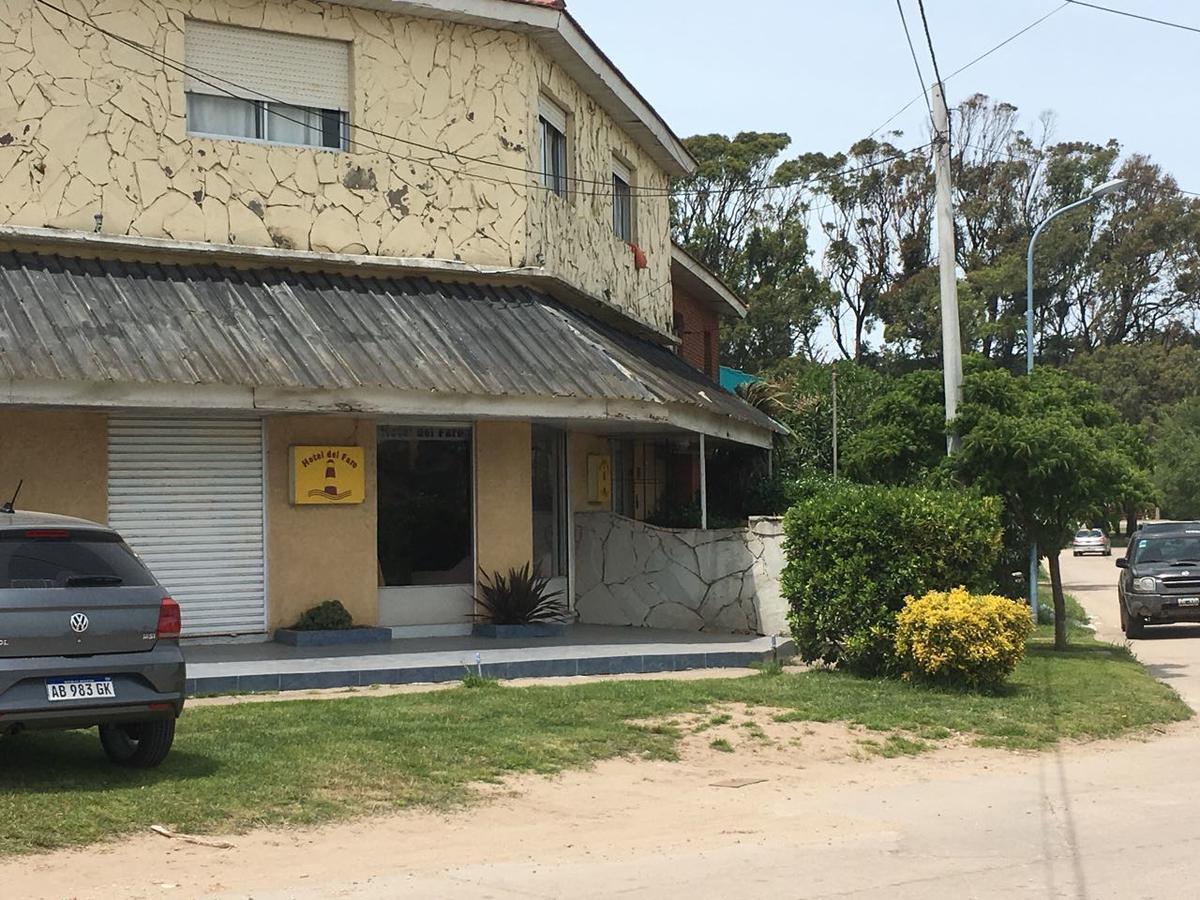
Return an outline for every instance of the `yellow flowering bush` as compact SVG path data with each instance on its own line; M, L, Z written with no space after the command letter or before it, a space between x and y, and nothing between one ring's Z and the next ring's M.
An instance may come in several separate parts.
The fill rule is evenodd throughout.
M908 596L896 620L895 647L898 661L906 678L914 678L978 689L995 689L1011 674L1024 655L1025 645L1034 628L1029 611L1023 604L1000 596L971 594L966 588L960 587L947 592L931 591L919 598Z

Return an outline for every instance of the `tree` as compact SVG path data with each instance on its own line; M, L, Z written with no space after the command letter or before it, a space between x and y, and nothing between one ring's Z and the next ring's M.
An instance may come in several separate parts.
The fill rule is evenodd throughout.
M828 287L810 263L806 200L793 165L779 159L791 142L787 134L746 132L731 138L721 135L695 136L684 141L699 163L694 176L676 182L672 205L674 239L725 280L748 304L746 319L722 327L722 357L730 366L754 372L798 354L809 357L813 352L812 339L820 321L818 311L827 305Z
M860 362L866 357L866 333L881 320L883 297L902 279L929 266L933 195L932 174L927 158L920 152L907 153L888 142L869 138L856 142L847 152L831 156L817 153L800 156L794 170L813 180L819 193L828 201L817 213L827 242L823 257L823 269L833 290L825 309L837 347L845 358Z
M1101 398L1115 407L1126 422L1141 427L1150 440L1150 447L1155 447L1175 418L1179 404L1187 398L1200 396L1200 352L1188 344L1173 346L1155 342L1104 346L1091 353L1078 355L1069 364L1068 369L1092 384ZM1166 493L1168 481L1174 485L1173 464L1155 459L1156 483L1160 490ZM1141 498L1134 497L1123 508L1129 534L1135 531ZM1169 452L1169 459L1177 459L1183 435L1177 428L1171 432L1176 446ZM1150 465L1148 447L1140 441L1134 449L1146 466Z
M940 371L927 369L914 372L892 381L885 392L871 404L860 427L846 443L845 460L847 472L857 480L868 483L899 484L918 484L927 480L945 458L946 425L942 376Z
M764 372L764 381L748 386L742 395L788 428L790 433L776 447L775 468L781 477L792 480L816 473L833 473L832 437L833 432L832 387L834 371L838 378L838 428L840 445L844 448L864 425L868 409L887 390L888 378L877 371L845 360L827 364L792 358Z
M1090 353L1076 355L1067 366L1068 370L1092 384L1101 398L1115 407L1126 422L1146 426L1153 436L1163 421L1166 413L1187 398L1200 396L1200 351L1188 344L1172 346L1157 342L1103 346Z
M1194 397L1172 408L1164 418L1164 423L1153 450L1154 466L1154 482L1160 494L1163 513L1169 518L1182 519L1200 519L1200 478L1196 477L1200 469L1200 397Z
M1049 562L1058 612L1062 614L1061 580L1057 557L1079 523L1104 519L1111 509L1144 502L1152 495L1143 429L1130 425L1085 382L1062 371L1046 367L1035 370L1034 376L1015 376L975 356L965 359L964 399L956 425L962 438L961 451L949 460L945 455L946 425L939 372L931 370L916 371L897 380L869 409L865 422L847 448L847 469L860 480L897 484L937 483L950 480L1004 500L1004 552L994 577L1006 592L1017 589L1009 573L1020 568L1031 539L1036 541ZM1056 618L1058 639L1065 640L1065 620Z
M1036 541L1050 571L1055 613L1055 648L1066 647L1065 605L1059 559L1077 525L1103 515L1107 506L1127 500L1130 495L1149 494L1149 484L1129 452L1133 439L1130 427L1121 421L1114 408L1100 400L1091 385L1060 371L1044 367L1025 377L1015 377L1003 369L977 373L964 384L964 402L958 420L963 445L951 464L956 475L965 482L1003 499L1007 518L1029 538Z

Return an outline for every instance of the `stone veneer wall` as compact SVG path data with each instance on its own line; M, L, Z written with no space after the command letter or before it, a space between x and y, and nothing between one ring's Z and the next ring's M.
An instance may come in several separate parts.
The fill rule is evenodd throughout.
M104 29L183 61L186 18L350 42L352 46L352 123L378 133L355 131L350 153L188 135L182 73L29 0L0 0L0 223L90 231L101 213L103 233L391 257L432 257L501 266L538 265L661 331L670 329L667 175L526 35L308 0L110 0L66 5ZM572 120L575 176L610 183L613 153L625 156L654 196L638 199L639 236L651 267L635 271L630 250L612 237L611 197L560 199L530 185L534 176L482 163L465 163L379 136L392 135L519 169L538 168L537 103L543 85L568 107Z
M786 606L778 586L784 564L782 519L776 518L751 518L748 528L706 531L662 529L609 513L576 513L576 609L580 623L715 632L778 634L787 633Z

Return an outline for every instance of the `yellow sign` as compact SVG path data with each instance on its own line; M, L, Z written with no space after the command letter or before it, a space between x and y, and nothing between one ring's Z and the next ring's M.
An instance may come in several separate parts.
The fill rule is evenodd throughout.
M587 457L588 489L588 503L607 504L611 499L611 484L610 457L606 455L592 454Z
M365 499L365 472L363 447L353 446L292 446L291 450L292 502L296 505L350 505L363 503Z

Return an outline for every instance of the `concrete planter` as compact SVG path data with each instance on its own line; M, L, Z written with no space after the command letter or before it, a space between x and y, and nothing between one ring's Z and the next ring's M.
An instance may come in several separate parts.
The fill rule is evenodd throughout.
M559 637L566 634L567 627L566 623L537 623L539 624L511 625L476 624L472 628L472 636L502 639L517 639Z
M277 629L274 634L274 642L299 647L323 647L345 645L357 645L390 642L393 638L391 628L381 628L363 627L343 630L299 631L292 629Z

